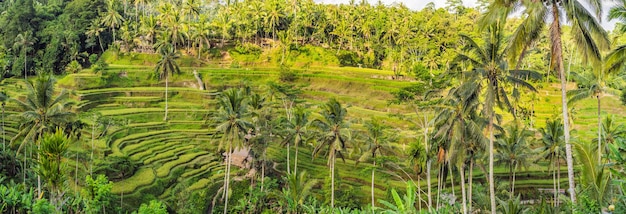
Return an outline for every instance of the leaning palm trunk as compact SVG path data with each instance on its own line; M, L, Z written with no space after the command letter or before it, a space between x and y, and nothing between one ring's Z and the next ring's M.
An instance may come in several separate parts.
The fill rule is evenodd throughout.
M331 209L335 210L334 209L334 176L335 168L334 170L335 164L335 154L330 154L332 155L331 160L332 158L330 165L332 166L330 167L331 173Z
M298 160L298 143L296 143L295 146L295 155L294 160L295 158L294 163L294 174L298 175L297 174L297 170Z
M232 138L228 146L228 151L227 155L228 155L226 171L226 176L225 174L226 181L224 185L224 194L223 196L225 200L224 207L224 214L228 213L228 195L230 179L230 173L232 161L233 148L232 144L233 142ZM235 132L233 133L238 134L237 132L233 131L230 132Z
M512 193L513 196L514 194L515 188L516 172L516 171L518 164L516 161L515 166L513 169L512 187L511 191Z
M555 60L560 73L561 84L562 106L562 111L564 130L563 129L564 135L566 151L566 159L568 171L568 178L570 198L573 204L576 202L575 186L572 149L572 145L570 144L569 121L567 99L566 91L567 82L563 64L562 53L562 46L560 18L559 8L556 4L552 4L552 15L554 20L551 27L551 37L553 45L553 51L556 52L555 56Z
M555 207L558 206L557 203L557 181L556 176L557 166L556 168L557 163L555 162L553 162L553 201L554 199L553 204ZM552 155L552 161L555 161L554 155Z
M452 193L454 197L455 199L456 197L454 187L454 177L452 173L452 164L451 166L450 161L448 161L448 169L451 182L451 187Z
M462 206L463 214L467 214L466 194L465 185L464 167L464 164L461 165L463 165L459 170L461 182L461 186L462 202Z

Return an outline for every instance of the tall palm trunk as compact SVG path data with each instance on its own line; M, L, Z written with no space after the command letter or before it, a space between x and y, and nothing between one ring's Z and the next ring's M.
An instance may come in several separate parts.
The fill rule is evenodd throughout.
M372 169L371 182L371 198L372 208L374 211L375 204L374 189L375 173L376 162L375 158L373 164L374 168ZM421 201L420 202L421 204Z
M465 185L464 166L466 164L462 164L461 168L459 170L461 182L461 186L462 202L462 206L463 214L467 214L468 212L467 213L466 195Z
M90 165L90 175L93 179L93 169L94 151L94 135L95 131L96 117L94 113L94 120L92 125L91 142L91 148Z
M515 186L516 174L516 170L518 166L518 163L516 162L514 167L513 170L512 188L511 191L514 196Z
M557 203L557 181L556 177L557 165L556 167L557 163L555 161L554 155L552 156L553 166L553 201L554 199L553 204L555 207L558 206Z
M452 171L453 166L450 163L450 161L448 161L448 168L449 174L448 172L451 182L451 187L452 193L454 197L455 198L456 198L454 185L454 177Z
M492 214L496 214L496 204L494 178L493 172L494 172L494 151L493 120L493 111L490 111L488 130L489 128L489 179L488 177L489 185L490 198L491 212Z
M418 210L421 210L422 208L422 203L423 201L422 196L421 181L421 177L418 173L417 177L418 181L417 189L418 187L418 199L419 201L418 206Z
M558 196L559 193L560 195L560 177L561 173L560 166L560 159L558 155L557 156L557 174L557 192L556 205L557 207L560 206L560 200Z
M551 30L551 36L553 43L553 51L555 52L554 56L560 73L561 85L562 117L563 115L564 134L566 150L566 159L568 171L568 178L570 198L573 204L576 202L575 186L572 149L572 145L570 144L569 121L567 99L566 91L567 82L563 64L562 53L562 44L560 18L559 8L556 4L552 4L552 12L553 22L551 28L554 30Z
M473 159L474 158L470 159L469 173L468 184L469 182L468 193L468 212L471 213L472 213L472 195L473 175Z
M335 168L334 170L335 164L335 154L331 154L333 155L332 157L330 171L331 169L331 209L335 210L334 209L334 176Z
M429 211L432 210L432 203L431 178L431 162L429 159L427 162L427 188L428 196L427 194L428 200L428 209Z
M22 47L24 48L24 77L26 81L27 79L27 57L26 46Z
M290 167L290 145L288 142L287 147L287 173L290 174L291 174Z
M168 109L168 81L169 83L168 78L169 74L166 73L165 76L166 79L165 84L166 85L165 90L165 108L164 121L167 121Z
M601 115L601 103L600 94L598 94L597 97L597 103L598 105L597 109L597 113L598 117L597 116L598 122L598 163L601 163L602 153L603 148L601 146L601 134L602 130Z
M296 140L295 149L295 156L294 160L295 158L294 163L295 161L294 166L294 174L298 175L297 174L298 158L298 146L299 142L297 141Z
M7 151L6 150L6 146L5 137L6 137L5 132L5 104L4 101L1 105L2 109L2 136L3 148L3 152Z
M226 173L225 178L226 176L226 181L224 185L224 193L223 197L225 197L224 210L224 214L227 214L228 212L228 200L230 177L230 173L232 161L233 147L233 142L232 138L229 144L227 164ZM233 131L231 131L231 134L238 134L237 132Z

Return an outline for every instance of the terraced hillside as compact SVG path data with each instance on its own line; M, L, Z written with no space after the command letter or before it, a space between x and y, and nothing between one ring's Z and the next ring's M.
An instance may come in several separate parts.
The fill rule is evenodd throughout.
M124 121L110 130L107 136L95 139L96 157L102 159L112 156L126 156L138 165L138 169L130 177L114 182L113 193L123 195L124 204L132 208L151 198L172 200L181 189L189 192L208 191L211 196L217 191L223 178L222 156L217 150L214 133L206 123L207 114L215 108L213 97L223 88L251 85L255 91L268 91L267 82L278 81L279 73L276 68L246 68L184 67L182 75L176 75L171 79L169 91L169 121L163 121L164 107L164 83L152 79L153 67L147 66L112 64L105 73L95 74L88 70L60 78L59 82L62 87L73 91L77 106L88 128L96 125L92 115ZM298 78L295 84L302 86L304 91L302 97L311 104L314 112L320 111L314 106L333 97L348 106L349 122L355 130L363 129L362 123L369 118L380 118L397 130L402 138L394 144L400 149L420 135L421 129L410 118L415 114L409 107L388 103L392 97L391 92L413 84L411 80L401 81L391 79L392 72L369 69L338 67L312 67L304 69L295 68ZM545 120L554 116L558 112L560 100L558 86L539 82L539 92L533 102L535 128L544 126ZM547 170L547 163L540 163L518 173L516 189L526 195L536 195L536 188L552 188L552 176ZM365 193L369 192L368 164L361 163L356 169L353 156L345 162L337 162L338 171L343 189L352 189ZM581 140L592 139L596 125L594 100L585 100L576 106L576 115L586 115L575 117L574 126L579 132L575 135ZM320 181L324 181L328 175L325 158L312 159L310 146L304 146L300 150L300 169L308 172ZM404 188L404 181L409 179L408 175L417 180L410 169L404 169L409 173L398 177L381 174L376 178L385 181L385 185L377 185L376 195L380 198L385 197L388 188ZM280 174L286 171L285 160L286 150L277 145L270 145L268 156ZM607 96L602 99L605 104L604 113L617 115L619 121L626 121L626 115L621 114L625 108L619 104L616 97ZM20 97L21 80L8 79L3 82L3 88L13 97ZM9 139L17 133L17 121L8 120L5 139ZM508 178L508 168L496 168L496 177L505 182ZM200 74L207 90L200 90L192 73L195 69ZM75 145L74 151L87 157L90 145ZM474 180L481 183L484 178L483 171L477 167ZM10 103L5 113L9 116L16 113ZM91 129L85 128L83 136L91 136ZM82 168L87 168L86 164L77 164ZM234 170L233 175L244 174ZM561 181L565 185L564 174ZM436 178L431 185L436 186ZM425 188L425 180L420 183ZM505 113L505 119L511 119Z

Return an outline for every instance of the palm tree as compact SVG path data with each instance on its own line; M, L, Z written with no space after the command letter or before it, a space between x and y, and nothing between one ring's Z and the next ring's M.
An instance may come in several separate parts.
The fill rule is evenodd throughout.
M495 0L489 8L482 20L483 23L499 22L500 17L510 15L514 13L519 13L518 9L523 8L521 12L525 18L515 32L510 43L510 53L508 57L510 61L518 61L517 65L519 65L531 43L539 38L544 26L550 26L549 35L551 47L550 57L551 61L551 69L559 71L561 80L562 110L563 121L569 121L566 90L567 81L563 62L562 27L565 22L571 23L571 29L572 37L584 58L597 64L601 61L600 50L609 46L609 42L606 31L602 28L596 17L600 17L602 9L602 3L598 0L586 0L588 7L584 6L579 0L564 1L558 0L534 1L512 0ZM570 141L570 130L568 122L563 122L566 151L566 159L568 167L569 193L573 204L576 200L572 148Z
M464 172L467 157L470 161L469 173L471 177L474 154L482 147L483 138L482 131L484 128L484 120L476 113L480 103L479 96L480 96L479 85L477 82L467 82L458 87L451 90L445 100L443 106L437 106L439 113L435 119L436 132L434 137L440 140L440 144L448 154L448 167L452 167L451 163L455 163L458 167L462 182L462 199L463 213L471 212L471 205L469 209L466 203L465 177ZM471 186L468 191L471 195ZM471 196L469 200L471 204Z
M27 58L28 52L29 50L36 40L30 31L26 31L26 32L18 34L15 39L14 47L17 49L21 49L24 55L24 78L27 79Z
M94 19L90 25L88 27L86 33L85 31L86 36L90 38L97 37L98 39L98 41L101 51L104 52L103 44L101 38L101 34L104 30L103 26L102 28L101 25L101 21L98 19Z
M40 176L46 179L50 194L50 200L59 212L62 205L62 198L63 194L61 190L64 180L64 173L62 162L65 154L69 146L69 141L65 136L63 131L57 128L56 132L50 135L46 134L42 139L41 144L38 172Z
M464 48L466 53L461 53L454 59L453 64L457 64L463 62L473 67L468 80L465 84L472 84L475 90L483 93L484 101L482 108L483 115L488 118L489 146L489 176L488 176L491 207L491 212L495 214L496 210L496 206L495 189L493 173L494 151L494 139L493 134L495 111L496 105L513 113L513 109L509 97L509 87L505 87L507 83L512 83L532 91L537 91L534 87L520 77L541 78L536 72L524 70L510 70L505 60L503 27L505 22L502 17L498 23L488 27L487 31L488 33L487 38L483 46L479 46L477 42L465 35L460 36L468 45ZM515 86L513 93L519 88Z
M517 168L520 167L528 168L532 154L527 141L535 134L531 131L527 130L526 127L519 127L521 126L517 120L515 120L513 125L509 126L505 131L495 137L498 139L496 147L498 152L495 157L497 163L508 165L509 171L509 176L510 192L511 198L513 197L515 188L515 173Z
M125 21L123 17L121 16L117 10L116 6L117 6L116 0L107 0L107 7L106 11L101 18L101 23L106 26L107 26L112 30L113 42L114 42L116 38L115 33L115 29L121 26L124 21Z
M606 141L606 145L611 145L615 143L617 141L623 141L626 137L626 127L622 124L617 124L613 115L609 115L611 116L606 116L602 123L603 136L602 140Z
M180 57L171 44L168 44L163 47L159 49L160 54L161 58L157 63L155 70L157 76L159 80L165 79L165 112L164 121L167 121L168 109L168 86L169 82L168 77L175 74L180 74L180 69L176 61Z
M299 153L298 149L300 144L305 141L305 137L307 133L307 128L309 124L309 120L308 118L310 114L305 108L301 107L296 107L294 111L293 119L284 121L285 126L284 128L287 133L282 143L284 145L291 144L293 143L295 147L295 160L293 174L297 175L298 157L298 153ZM287 165L291 164L289 161L289 154L287 160ZM290 152L288 148L288 153Z
M610 81L608 77L611 74L603 72L601 68L599 71L591 72L586 72L581 74L574 72L573 75L578 84L577 83L578 89L568 91L567 94L569 98L568 104L573 104L571 103L577 102L585 98L590 97L596 98L597 102L597 113L598 131L597 135L598 153L598 158L602 158L602 148L601 143L602 137L601 102L601 98L603 94L614 90L610 89L607 85ZM614 69L613 72L617 72Z
M323 147L327 147L327 153L328 159L327 163L330 169L331 185L331 208L334 208L334 186L335 162L337 155L345 161L342 151L346 149L346 143L350 136L348 124L344 121L348 111L335 99L333 98L323 105L321 114L323 118L314 120L311 124L323 132L318 140L319 144L314 148L313 153L314 158L321 152Z
M560 120L546 120L546 127L539 129L542 137L541 141L544 146L539 148L541 152L539 152L541 157L548 160L553 166L553 178L554 196L555 206L559 206L559 200L557 195L560 190L560 161L565 153L564 148L563 127Z
M365 124L367 131L367 140L369 143L369 149L361 155L357 162L363 162L372 157L373 164L371 180L371 198L372 208L375 207L374 188L374 183L376 167L376 158L380 155L391 155L395 154L394 149L390 144L392 140L387 132L388 127L377 120L375 119L370 121Z
M21 112L18 117L21 122L19 129L21 131L10 140L14 144L18 139L23 138L16 152L19 153L26 143L30 142L33 144L43 137L45 133L49 132L56 127L59 127L71 121L75 114L69 111L71 103L66 101L69 94L64 90L54 98L56 80L50 74L42 73L35 79L35 83L28 81L26 83L27 93L25 101L12 99L16 104ZM38 193L41 194L41 185L40 178L38 175ZM24 150L24 162L26 162L26 150ZM25 169L23 172L25 180Z
M224 209L225 214L228 212L228 194L230 178L230 172L232 161L232 154L234 149L241 148L243 145L244 136L252 125L246 118L249 114L245 94L242 89L231 88L221 93L218 98L218 104L219 108L213 120L219 123L216 128L216 132L222 133L222 137L220 140L220 149L225 147L227 156L228 156L225 176L223 197L225 198Z
M283 188L283 195L285 198L285 200L292 201L294 206L288 210L292 211L287 213L300 213L300 207L303 205L313 189L318 182L316 179L312 179L308 178L308 175L306 171L304 171L298 175L294 173L288 174L286 178L287 182L287 189Z

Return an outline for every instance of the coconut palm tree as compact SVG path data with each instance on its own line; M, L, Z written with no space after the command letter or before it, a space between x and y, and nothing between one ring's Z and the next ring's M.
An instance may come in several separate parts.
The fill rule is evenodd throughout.
M509 171L509 176L510 192L511 198L513 197L515 188L515 173L518 167L528 168L529 164L531 163L530 158L532 158L532 152L528 144L529 139L534 135L534 133L521 126L517 120L513 122L514 124L506 128L504 132L496 135L497 141L496 148L498 152L495 156L496 163L508 165Z
M587 6L583 6L580 0L563 1L559 0L532 1L514 0L494 0L481 21L484 27L500 21L500 17L522 12L524 18L511 38L508 57L511 62L517 61L519 66L530 45L535 41L539 39L544 27L549 26L550 50L551 68L560 73L562 102L562 121L569 121L567 103L566 88L567 82L563 60L562 36L564 23L571 23L571 33L577 47L584 58L598 65L601 60L601 49L608 48L609 42L607 34L598 21L602 11L602 2L598 0L586 0ZM573 204L576 200L572 148L570 141L570 130L568 122L564 122L564 136L566 149L566 159L568 167L569 193ZM496 212L494 207L491 212Z
M284 125L283 129L286 131L285 137L282 143L283 145L292 144L295 146L295 160L293 174L297 175L298 157L299 149L298 151L299 145L306 141L307 129L309 125L309 117L310 113L306 109L302 107L296 107L294 111L293 118L292 120L284 120ZM291 164L288 157L288 160L287 164ZM289 149L287 152L290 153Z
M448 167L452 167L452 163L458 166L462 182L462 207L463 213L467 213L470 211L466 203L467 198L465 187L465 170L467 157L470 161L470 177L471 177L474 154L482 145L483 138L482 131L484 127L484 119L480 117L477 112L480 102L479 98L480 94L478 82L469 81L456 88L452 89L444 101L444 105L436 107L439 112L435 119L435 129L439 130L433 135L448 154Z
M224 207L224 213L228 213L228 196L230 177L230 172L232 161L232 154L234 149L243 147L244 136L252 125L247 119L249 114L247 106L247 101L245 93L242 89L231 88L221 93L218 97L218 109L213 119L217 123L216 132L221 133L220 146L219 144L220 149L225 149L227 157L227 164L225 176L223 197L225 198Z
M168 93L169 75L180 74L180 69L176 61L180 56L171 44L167 44L159 49L159 52L161 57L157 64L155 68L155 73L159 80L165 79L165 110L164 121L167 121L168 111Z
M69 110L73 103L65 101L70 95L64 90L55 97L56 81L52 75L47 73L40 73L34 82L26 81L27 94L25 100L11 99L18 107L20 114L17 116L19 121L21 121L18 134L11 139L11 143L16 143L20 138L22 140L16 152L17 154L22 150L26 143L30 142L33 144L41 139L45 133L47 133L54 129L72 121L75 114ZM39 176L38 179L38 193L41 193L41 184ZM26 150L24 150L24 163L26 159ZM25 179L25 169L24 172L23 170Z
M116 37L115 33L115 29L121 26L125 19L121 16L117 10L117 4L116 0L107 0L107 8L100 20L101 20L101 24L102 24L108 27L112 30L113 42L115 42Z
M26 32L18 34L15 39L14 48L22 50L22 51L24 55L24 78L27 79L27 58L28 52L29 50L36 40L30 31L26 31Z
M85 35L89 38L97 37L99 45L101 52L104 52L103 44L101 38L101 34L104 30L104 29L101 25L101 21L98 19L94 19L90 25L88 27L86 33L85 31Z
M603 94L612 91L616 91L611 89L607 86L608 80L608 74L599 69L598 71L592 72L585 72L581 74L574 72L572 74L577 82L577 89L571 90L567 92L568 98L569 96L568 104L573 104L571 103L577 102L585 98L592 97L597 100L597 122L598 128L596 141L597 139L598 157L601 163L602 151L602 131L601 108L601 98Z
M369 147L367 151L365 151L357 161L357 163L366 161L371 158L373 162L372 174L371 179L371 199L372 207L375 207L374 186L376 166L376 158L380 156L387 155L394 155L395 148L389 144L393 140L387 131L389 127L374 118L373 120L365 123L367 131L367 142L369 142Z
M485 44L481 46L473 39L465 35L460 36L466 43L465 51L457 56L453 61L453 65L457 66L460 63L465 63L474 69L468 74L468 81L464 84L470 84L475 85L471 91L480 91L484 100L482 108L482 114L486 117L488 122L489 144L489 174L488 178L491 203L491 212L495 214L496 208L495 188L493 175L494 149L494 141L493 132L496 106L504 110L507 110L513 113L513 108L510 101L509 96L522 88L532 91L537 91L534 87L521 77L540 78L539 74L535 72L526 70L517 70L509 69L505 59L506 54L504 37L503 33L504 19L500 17L500 21L495 24L488 27ZM506 85L513 83L520 87L514 87L512 93Z
M546 120L546 127L540 128L541 138L542 147L538 148L541 159L547 159L553 166L553 176L554 200L555 206L559 206L559 200L557 195L560 190L560 161L563 156L564 158L565 151L563 133L563 127L560 120L555 119L553 120Z
M328 156L327 165L329 166L331 181L331 208L334 208L334 188L335 162L337 155L345 162L344 156L342 152L346 149L346 144L350 137L350 133L345 118L347 115L347 111L337 100L333 98L323 105L320 114L322 115L322 119L317 119L312 122L312 125L322 131L321 135L318 140L318 144L313 151L313 158L320 154L323 148L326 147Z

